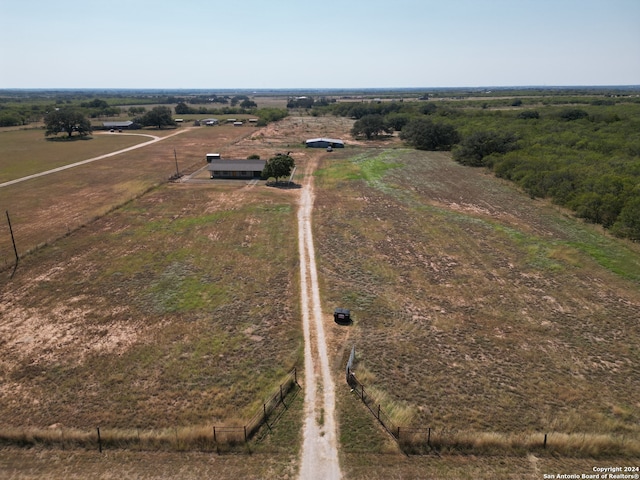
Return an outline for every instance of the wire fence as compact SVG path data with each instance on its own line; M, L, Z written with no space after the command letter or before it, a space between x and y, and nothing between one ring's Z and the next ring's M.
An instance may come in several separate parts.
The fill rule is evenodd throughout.
M533 452L584 457L637 457L640 453L640 439L618 434L542 432L515 432L511 433L485 432L429 427L416 428L397 425L354 374L355 347L353 347L346 366L346 382L380 424L397 443L402 451L407 454L419 454L439 452L486 454L525 454Z
M111 428L97 427L92 430L65 428L45 429L8 427L0 428L0 445L26 447L40 446L64 448L76 448L97 449L100 453L106 448L121 448L137 450L206 451L219 451L231 448L237 445L247 444L265 424L269 430L287 409L301 388L298 381L295 367L288 374L271 396L262 403L262 407L242 426L228 426L224 425L179 427L152 430L136 428Z
M400 436L400 427L395 424L382 408L380 404L376 402L374 398L366 392L365 387L356 377L353 371L353 363L355 359L355 347L353 347L346 367L346 378L347 382L353 391L357 394L364 404L388 433L397 441Z
M248 442L264 424L270 429L273 424L269 421L276 421L280 416L288 407L285 402L287 395L295 390L299 390L300 386L297 380L297 372L295 368L287 375L285 380L273 394L268 399L264 401L261 409L257 411L245 425L241 426L213 426L214 440L215 443L229 443Z

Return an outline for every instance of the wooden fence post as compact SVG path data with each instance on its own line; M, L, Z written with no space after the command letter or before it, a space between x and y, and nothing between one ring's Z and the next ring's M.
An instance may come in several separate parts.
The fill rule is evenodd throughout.
M284 403L283 399L283 395L282 384L280 386L280 402L283 403Z
M428 434L427 445L430 446L431 446L430 441L431 433L431 429L429 426L428 430Z
M380 422L380 410L381 408L379 403L377 413L377 418Z
M547 434L545 433L544 437L543 448L546 449L547 443Z
M361 384L361 398L364 403L365 392L364 387L365 386Z
M102 445L101 440L100 429L101 428L97 427L97 435L98 439L99 453L102 453Z
M247 428L245 424L244 429L244 434L245 444L247 441Z

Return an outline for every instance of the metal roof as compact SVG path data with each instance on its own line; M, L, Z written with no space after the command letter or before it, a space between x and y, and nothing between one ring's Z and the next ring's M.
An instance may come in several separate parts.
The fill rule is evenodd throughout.
M310 139L306 140L306 143L325 142L337 144L344 144L343 140L338 139L324 138L313 138L315 139Z
M103 122L103 126L106 127L126 127L130 126L135 122L131 121L112 121L108 122Z
M257 159L239 159L235 160L223 159L214 159L208 164L207 169L210 171L261 171L265 168L266 161Z

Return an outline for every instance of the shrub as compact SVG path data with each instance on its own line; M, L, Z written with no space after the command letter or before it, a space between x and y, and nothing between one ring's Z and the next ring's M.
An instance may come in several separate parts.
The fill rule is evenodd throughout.
M575 108L570 108L568 109L563 109L559 115L562 120L568 121L572 121L577 120L588 117L588 113L583 110Z
M519 119L526 119L524 120L533 119L538 119L539 117L539 112L536 110L525 110L521 112L517 115L518 120Z

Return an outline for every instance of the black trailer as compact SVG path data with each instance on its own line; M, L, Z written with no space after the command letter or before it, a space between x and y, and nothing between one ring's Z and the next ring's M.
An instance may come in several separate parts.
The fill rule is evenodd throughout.
M338 323L351 323L350 310L348 309L340 308L336 308L334 311L334 321Z

